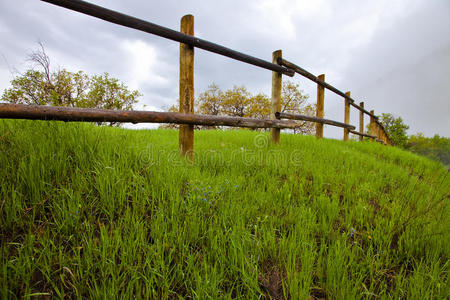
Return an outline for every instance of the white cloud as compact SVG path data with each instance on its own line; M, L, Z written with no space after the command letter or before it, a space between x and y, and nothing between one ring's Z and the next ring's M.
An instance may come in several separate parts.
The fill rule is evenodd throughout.
M275 30L283 35L284 38L294 38L298 32L294 20L299 18L305 21L310 20L316 20L319 18L328 18L331 14L331 8L328 1L322 0L311 1L307 0L295 1L283 0L264 0L255 8L262 13L267 23L261 25L265 27L271 31ZM299 32L301 32L301 28L299 28Z
M122 47L126 53L126 61L124 65L127 67L126 73L124 77L130 88L139 90L139 87L145 84L147 86L159 86L159 87L167 85L170 82L165 78L158 74L160 60L159 62L156 48L141 40L126 40L122 42Z

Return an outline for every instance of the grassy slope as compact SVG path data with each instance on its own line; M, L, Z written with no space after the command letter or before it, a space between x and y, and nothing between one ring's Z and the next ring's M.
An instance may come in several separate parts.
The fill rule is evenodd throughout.
M371 143L344 142L283 134L281 147L268 147L268 135L243 130L222 132L208 131L196 132L197 163L192 167L177 156L178 134L169 130L133 131L80 124L31 121L0 121L0 261L0 298L9 298L51 294L57 296L174 298L178 296L200 298L257 298L261 295L305 300L308 296L338 298L386 296L422 299L432 297L449 297L449 175L440 164L394 148Z

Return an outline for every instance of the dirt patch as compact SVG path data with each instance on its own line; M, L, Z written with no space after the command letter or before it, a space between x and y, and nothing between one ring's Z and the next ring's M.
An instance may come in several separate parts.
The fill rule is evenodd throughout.
M318 288L313 288L311 292L311 294L308 298L308 300L325 300L327 299L327 295L325 291L325 290Z
M398 243L400 234L397 232L396 231L393 235L392 240L390 245L390 249L396 250L398 247Z
M308 298L308 300L323 300L327 299L327 294L325 289L321 287L321 284L318 275L316 271L314 271L313 274L313 284L310 291L310 295Z
M381 207L377 201L373 198L369 200L369 204L374 208L374 215L378 215L377 214L381 209Z
M274 263L269 261L270 262L263 263L262 268L262 274L258 278L260 286L264 292L266 299L272 299L276 300L281 299L285 299L282 286L283 280L286 280L286 273L282 270L281 270L279 266Z
M50 298L52 294L52 290L50 284L48 283L46 278L38 268L35 268L33 272L30 283L34 292L45 293L50 294L48 295L43 295L42 294L41 299L50 299Z

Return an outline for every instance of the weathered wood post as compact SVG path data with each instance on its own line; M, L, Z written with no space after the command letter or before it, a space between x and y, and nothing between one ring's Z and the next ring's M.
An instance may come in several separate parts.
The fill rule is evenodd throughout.
M362 109L361 111L360 109L359 128L359 132L364 133L364 113ZM363 110L364 109L364 102L360 102L360 106ZM363 141L363 136L360 135L359 137L359 141Z
M370 135L374 135L375 137L376 133L376 127L375 127L376 125L374 117L372 115L374 115L374 110L371 110L370 112L371 114L370 118L369 133Z
M384 132L382 127L380 126L379 125L379 129L380 141L381 139L384 143Z
M347 98L345 98L345 108L344 123L346 124L350 124L350 100ZM349 137L349 132L351 131L347 128L344 128L344 138L343 136L344 141L348 141ZM349 98L350 96L350 91L349 91L345 93Z
M317 84L317 98L316 113L316 117L321 118L325 117L324 116L324 88L321 84ZM323 138L323 124L321 123L316 123L316 137L319 138ZM322 81L325 81L325 74L318 75L318 79Z
M277 72L273 71L272 74L272 105L271 118L275 120L275 113L280 112L281 108L281 101L282 79L282 73ZM270 128L271 142L273 144L280 144L280 128ZM278 50L273 52L272 57L273 64L277 64L277 59L282 57L282 50Z
M377 119L376 126L376 135L378 140L382 139L381 138L380 133L381 135L381 129L379 125L378 121Z
M180 42L180 67L179 90L179 113L193 114L194 112L194 47L188 45ZM179 151L182 156L187 156L193 162L194 132L194 125L180 125L179 134ZM181 20L181 32L190 35L194 35L194 17L191 15L184 15Z

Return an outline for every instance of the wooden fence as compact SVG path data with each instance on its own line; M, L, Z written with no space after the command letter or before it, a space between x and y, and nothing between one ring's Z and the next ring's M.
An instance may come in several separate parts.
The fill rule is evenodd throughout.
M316 123L316 138L323 138L323 124L339 127L343 127L343 139L347 142L350 133L358 135L360 141L365 137L391 146L389 137L374 112L365 110L363 101L358 105L351 97L350 92L345 93L325 82L325 74L316 76L283 58L281 50L274 51L270 62L194 37L194 18L191 14L184 16L181 20L181 32L176 31L80 0L41 0L117 24L180 42L179 113L144 111L126 111L76 108L48 106L5 104L0 104L0 118L97 122L165 123L171 123L180 124L179 135L179 144L180 154L186 156L193 160L194 138L194 125L245 127L246 128L270 128L271 142L275 144L280 144L280 130L284 128L293 129L300 127L298 123L292 120L302 120ZM272 71L272 107L270 119L261 119L194 114L194 47L199 48ZM282 75L293 77L296 73L317 83L317 96L316 117L281 112L281 97ZM338 122L324 118L324 92L325 88L343 97L345 101L344 112L344 123ZM360 111L359 130L354 126L350 124L350 109L351 105ZM364 133L364 113L370 116L369 134Z

